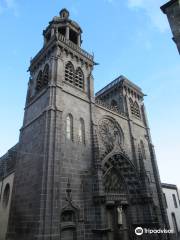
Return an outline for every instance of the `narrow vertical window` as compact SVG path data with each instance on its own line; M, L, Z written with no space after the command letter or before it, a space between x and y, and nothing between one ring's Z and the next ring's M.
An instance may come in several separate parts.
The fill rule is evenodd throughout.
M131 113L134 114L134 104L132 99L130 97L129 101Z
M84 75L81 69L82 68L78 68L76 71L75 78L75 86L81 89L84 89Z
M68 62L65 67L65 81L70 82L68 83L74 84L74 68L72 63L70 62Z
M69 114L66 119L66 138L70 140L73 140L73 118L71 114Z
M43 76L42 71L40 71L37 78L36 86L36 90L39 91L42 87L43 83L42 85L42 74Z
M79 142L85 144L85 126L84 121L81 117L79 124L78 134L78 138Z
M139 106L137 102L135 102L134 105L134 115L139 118L140 118L140 111Z
M49 79L49 66L47 63L46 65L43 72L43 86L44 86L48 85Z
M9 183L7 183L4 190L3 198L3 202L2 203L4 204L2 204L5 209L8 205L10 194L10 187Z
M177 202L175 194L172 194L173 199L175 208L179 207L177 206Z

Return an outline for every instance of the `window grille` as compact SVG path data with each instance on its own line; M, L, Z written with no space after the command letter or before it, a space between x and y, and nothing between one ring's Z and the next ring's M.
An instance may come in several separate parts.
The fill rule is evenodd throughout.
M70 82L68 83L74 84L74 68L71 62L70 62L66 64L65 69L65 81Z
M130 98L129 100L131 113L134 114L134 104L132 99Z
M137 102L135 102L134 105L134 115L138 117L139 119L140 117L140 111L139 106Z
M130 108L132 115L137 116L135 117L141 118L139 106L137 102L135 101L134 103L133 100L130 98L129 100Z
M65 67L65 81L69 83L82 90L84 89L84 75L82 69L78 67L76 71L75 72L74 67L72 63L70 62L68 62Z
M81 89L84 89L84 76L82 71L79 67L76 71L75 78L75 86Z

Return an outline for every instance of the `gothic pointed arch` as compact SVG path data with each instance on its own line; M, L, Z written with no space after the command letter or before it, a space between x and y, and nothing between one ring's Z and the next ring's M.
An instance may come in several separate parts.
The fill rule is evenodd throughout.
M75 75L74 71L75 72L73 64L69 61L65 66L65 81L71 83L69 84L74 84L74 73Z
M77 87L83 90L84 88L84 75L82 70L79 66L76 70L75 75L75 82L74 82L76 87Z
M127 157L127 156L122 153L117 153L113 154L107 158L106 157L102 163L104 178L106 175L110 170L111 169L116 169L116 174L117 172L119 177L120 175L119 181L123 183L126 188L129 195L130 196L138 195L141 191L141 187L140 180L138 174L138 173L135 167L132 163ZM116 179L117 182L117 178L113 178Z

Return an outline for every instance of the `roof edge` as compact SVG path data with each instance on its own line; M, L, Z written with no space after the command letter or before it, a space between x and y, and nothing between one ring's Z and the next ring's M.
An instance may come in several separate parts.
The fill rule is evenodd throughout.
M160 9L162 10L165 15L166 13L166 9L172 5L173 4L177 2L179 2L179 0L170 0L170 1L161 6Z

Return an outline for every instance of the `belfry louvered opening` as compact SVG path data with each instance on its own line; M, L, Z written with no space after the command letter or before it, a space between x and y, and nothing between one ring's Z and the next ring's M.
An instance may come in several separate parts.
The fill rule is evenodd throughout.
M79 66L76 70L76 72L73 65L71 62L68 62L65 67L65 81L69 83L82 90L84 89L84 76L83 72Z
M81 89L85 88L84 87L84 76L82 71L79 67L76 71L75 78L75 86Z
M134 103L133 101L130 97L129 102L130 106L131 114L137 117L137 118L141 118L140 109L138 103L135 101Z
M69 83L73 84L74 80L74 68L71 62L69 62L66 64L65 71L65 81L69 82Z

